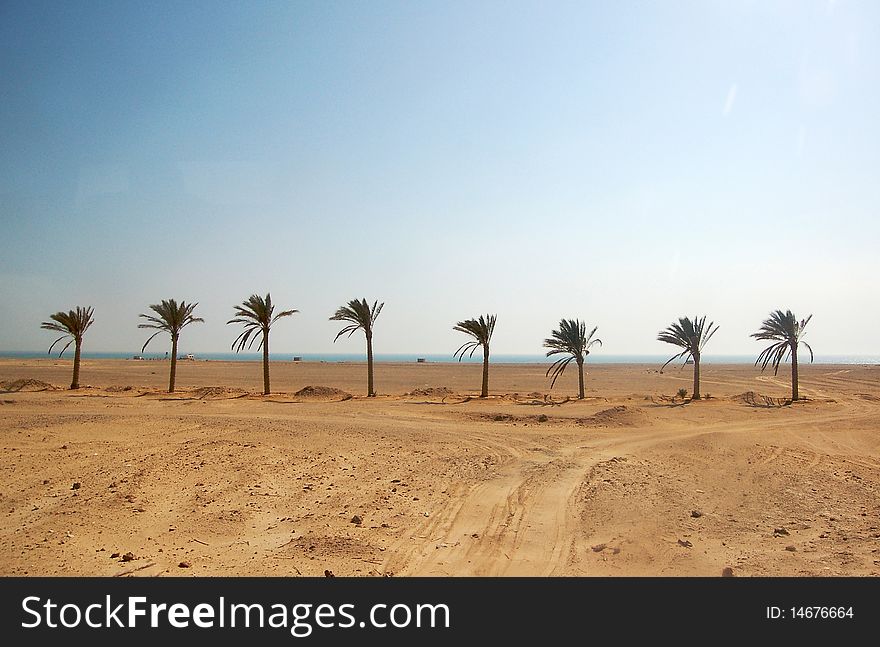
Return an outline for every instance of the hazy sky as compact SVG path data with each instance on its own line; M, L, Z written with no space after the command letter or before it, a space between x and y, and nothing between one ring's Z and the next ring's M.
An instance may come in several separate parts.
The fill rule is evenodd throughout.
M46 349L55 337L38 327L54 311L92 304L97 313L85 350L138 351L147 335L136 327L139 314L165 297L197 301L206 323L186 330L181 348L190 352L227 350L239 331L225 325L235 305L256 291L300 312L273 330L274 352L360 352L363 336L332 344L339 323L327 321L337 306L356 296L386 301L375 335L376 352L450 352L465 340L450 328L458 319L497 312L494 353L535 353L561 317L579 317L598 327L607 354L668 352L656 333L679 316L705 313L721 326L707 352L756 353L761 345L748 337L771 310L792 308L799 317L814 313L806 338L817 353L879 353L880 124L880 3L848 1L504 2L27 2L0 3L0 350ZM156 339L150 349L164 352L167 341Z

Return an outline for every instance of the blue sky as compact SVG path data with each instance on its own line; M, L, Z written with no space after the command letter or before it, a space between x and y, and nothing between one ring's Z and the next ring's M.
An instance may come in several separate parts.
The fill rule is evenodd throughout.
M596 326L608 353L664 353L656 333L679 316L705 313L721 326L708 350L715 353L755 353L761 346L748 337L776 307L814 316L807 338L818 353L876 353L877 292L880 188L880 2L692 1L688 2L156 2L4 2L0 8L0 350L47 348L54 338L38 326L52 311L93 304L97 320L86 341L91 350L138 351L145 338L136 316L164 297L197 301L206 323L183 334L187 351L222 351L238 333L226 324L234 306L256 291L302 313L277 325L272 350L291 352L359 352L363 339L332 342L338 324L327 320L337 306L356 296L387 302L376 328L376 352L452 352L462 341L451 325L463 318L496 311L495 353L533 353L561 317L579 317Z

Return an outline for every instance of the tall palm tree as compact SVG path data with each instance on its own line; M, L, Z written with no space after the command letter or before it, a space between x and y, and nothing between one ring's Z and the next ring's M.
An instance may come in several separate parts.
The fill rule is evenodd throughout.
M279 319L289 316L300 311L294 309L282 311L273 316L274 310L270 295L268 292L265 298L256 294L252 295L240 305L235 307L235 317L227 322L227 325L235 323L244 324L244 330L232 344L232 349L239 353L245 346L250 349L257 338L262 334L258 348L263 351L263 371L264 395L268 395L270 391L269 364L269 334L271 326Z
M578 367L579 387L579 399L584 399L584 366L585 356L589 354L591 347L596 344L603 345L600 339L592 339L598 328L594 327L587 335L585 324L576 319L572 320L561 319L558 330L552 330L550 338L545 339L543 346L552 349L546 353L547 357L558 354L567 354L568 356L556 360L548 369L546 375L554 374L551 383L551 390L557 379L563 374L566 367L571 361L575 361Z
M332 321L345 321L350 323L339 332L334 339L334 343L341 336L347 332L350 337L356 330L363 329L366 338L368 370L368 397L375 397L373 373L373 351L372 346L373 326L385 303L380 304L375 300L371 308L366 299L358 300L350 300L347 305L340 307L330 319Z
M480 398L488 397L489 346L496 322L496 315L482 315L477 319L470 319L458 322L452 329L471 336L474 340L464 344L452 355L462 361L464 354L470 350L469 357L472 357L477 348L482 347L484 359L483 364L482 386Z
M157 304L150 305L150 309L154 311L156 315L139 314L148 322L139 324L138 328L154 329L158 330L144 343L142 353L152 339L162 332L167 332L171 335L172 345L170 375L168 392L173 394L175 385L178 340L182 329L190 324L205 322L202 318L194 317L193 312L198 303L187 304L183 300L179 305L173 298Z
M658 340L675 345L684 349L682 352L672 357L661 367L661 371L671 362L676 359L684 357L684 364L692 357L694 365L694 382L692 400L701 400L700 389L700 366L701 354L704 347L718 329L712 321L706 326L706 315L701 318L695 317L693 321L686 317L680 318L678 323L674 323L659 333Z
M779 364L791 357L792 385L792 401L797 401L799 397L798 390L798 345L803 344L810 351L810 361L813 362L813 352L809 344L800 340L804 333L804 328L811 319L812 315L803 320L798 321L793 313L789 309L784 313L780 310L775 310L763 323L758 332L750 335L759 340L768 340L776 342L763 350L758 357L755 364L762 363L762 372L771 362L774 368L774 375L778 374Z
M81 348L84 334L93 323L93 307L79 307L66 313L60 311L49 316L52 321L43 322L40 328L63 333L50 347L48 353L51 354L53 346L67 337L71 338L61 351L59 357L64 353L71 343L75 343L75 351L72 382L70 386L71 390L79 388L79 380L81 353Z

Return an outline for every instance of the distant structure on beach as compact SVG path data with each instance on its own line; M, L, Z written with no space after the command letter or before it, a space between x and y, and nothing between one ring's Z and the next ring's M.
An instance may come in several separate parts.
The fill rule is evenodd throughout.
M300 356L294 356L292 361L296 362L300 362L302 359L302 357Z
M426 358L417 358L417 363L426 363Z

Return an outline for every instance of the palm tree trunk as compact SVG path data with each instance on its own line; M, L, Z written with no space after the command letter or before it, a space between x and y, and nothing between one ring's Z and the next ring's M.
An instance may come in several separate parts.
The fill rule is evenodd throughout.
M176 366L177 358L178 335L172 333L172 349L171 362L169 386L168 392L173 394L175 387Z
M799 399L798 384L798 370L797 349L797 345L793 343L791 357L792 355L792 401L796 401Z
M366 339L367 345L368 378L368 397L375 397L373 369L373 358L372 339L371 335L367 335Z
M76 337L75 342L75 351L72 382L70 388L72 390L79 388L79 377L80 369L81 349L82 339Z
M488 395L488 385L489 363L489 350L488 346L484 346L484 360L483 365L482 386L480 398L486 398Z
M579 375L579 393L578 398L583 400L585 396L584 385L584 371L583 360L579 359L577 362Z
M264 328L263 331L263 371L264 395L270 394L269 360L269 330Z
M693 354L694 362L694 378L693 393L692 400L701 400L700 387L700 354Z

